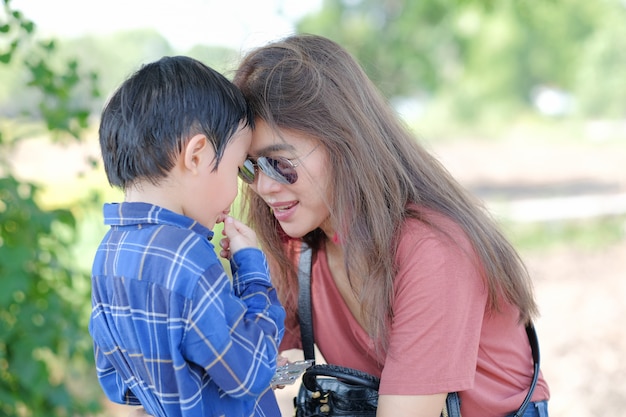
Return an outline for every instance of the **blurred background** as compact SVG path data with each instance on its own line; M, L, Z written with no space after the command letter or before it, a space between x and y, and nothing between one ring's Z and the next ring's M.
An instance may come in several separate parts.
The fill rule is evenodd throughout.
M622 415L626 404L626 194L626 1L622 0L333 0L269 0L220 2L212 0L82 2L78 0L1 0L0 21L0 416L126 416L131 409L110 404L102 395L94 373L91 342L87 329L90 307L90 264L104 229L101 217L102 203L122 199L121 192L109 188L99 158L97 131L100 109L112 90L143 63L176 53L193 56L223 72L229 79L245 51L296 31L325 35L348 48L420 139L462 183L484 202L523 256L533 277L542 314L537 323L542 353L542 369L551 387L550 415L557 417ZM287 416L292 391L286 390L279 395Z

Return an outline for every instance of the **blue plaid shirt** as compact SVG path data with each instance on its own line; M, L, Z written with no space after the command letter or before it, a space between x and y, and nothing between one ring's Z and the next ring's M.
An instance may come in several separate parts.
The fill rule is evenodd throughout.
M227 275L210 242L213 232L187 217L146 203L121 203L104 205L105 224L112 226L96 251L92 272L92 311L89 328L93 338L98 378L105 393L114 402L132 405L142 405L150 415L161 417L190 416L198 417L219 416L280 416L279 409L269 383L276 369L277 348L284 332L284 311L270 282L265 255L257 248L241 249L231 259L232 282Z

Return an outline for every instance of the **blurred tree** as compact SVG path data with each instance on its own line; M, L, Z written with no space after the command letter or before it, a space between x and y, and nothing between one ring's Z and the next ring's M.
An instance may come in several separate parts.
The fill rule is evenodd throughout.
M14 177L11 156L16 146L27 137L17 125L3 119L0 125L0 280L2 287L0 294L0 415L15 416L61 416L84 415L98 408L98 403L72 395L69 385L76 376L69 373L91 358L91 343L86 331L85 306L89 304L89 277L73 269L70 248L76 237L76 222L71 210L45 210L37 201L38 185ZM35 24L10 7L10 0L3 0L0 18L0 64L20 66L28 75L28 87L37 92L39 98L35 107L20 114L20 126L29 126L29 135L37 132L35 119L45 120L45 129L52 133L52 141L79 140L82 131L87 127L89 111L74 100L74 92L81 89L89 91L91 96L98 96L95 74L83 73L76 60L68 59L58 68L51 66L56 50L55 42L34 42Z
M99 74L98 84L103 92L110 92L142 64L164 56L173 54L172 48L163 36L153 30L142 29L116 33L108 36L99 37L87 35L71 39L55 40L53 53L49 54L46 63L52 68L63 68L67 62L79 61L83 72L91 71ZM23 86L29 82L30 72L24 71L23 61L28 52L24 50L17 50L14 58L0 70L0 77L11 81L0 86L0 113L13 118L18 113L18 109L36 107L41 97L41 92L37 89L24 90ZM72 91L72 99L75 105L99 114L106 96L94 96L89 89L89 83L84 85L77 84Z
M167 40L159 33L152 29L138 29L134 30L122 31L106 36L87 35L59 42L59 55L63 57L74 56L79 57L81 63L98 72L100 79L100 85L106 97L112 91L143 64L174 53L173 49ZM99 114L103 104L102 100L98 100L93 104L92 109Z
M545 86L571 92L579 90L579 68L589 73L599 63L615 69L617 61L607 63L610 54L603 55L598 44L603 43L605 50L610 47L609 38L617 39L621 20L606 17L626 8L622 0L604 0L600 2L588 2L584 0L554 0L537 2L532 0L439 0L421 1L399 0L325 0L319 12L301 19L297 27L299 32L316 33L327 36L343 45L355 55L372 79L388 97L435 97L445 103L445 109L453 117L475 121L485 113L498 110L510 116L516 111L529 109L532 105L532 94L535 88ZM585 50L592 38L596 39L594 52ZM609 100L625 107L619 96ZM597 32L602 32L604 40L597 40ZM601 91L611 92L609 86ZM614 86L614 80L608 84Z
M577 113L591 118L604 118L620 120L626 120L626 2L613 2L613 7L605 9L598 25L579 52L581 64L579 70L575 72L574 77L575 86L573 90L577 99Z
M199 45L196 45L187 52L187 55L191 56L214 68L218 71L224 74L227 78L231 79L237 67L241 57L239 52L231 48Z
M100 96L94 96L83 86L77 85L72 94L74 103L90 111L94 114L99 114L108 95L125 79L142 65L168 55L184 54L198 59L231 77L241 55L233 49L213 46L197 45L186 51L175 51L167 40L158 32L150 28L122 31L108 35L85 35L70 39L58 39L54 45L54 53L49 55L47 63L54 67L61 67L68 61L75 59L80 62L82 69L99 73L98 85L104 94ZM0 115L13 117L19 114L19 109L36 107L40 99L40 92L36 89L25 90L22 86L28 82L29 73L24 71L22 60L14 58L9 64L0 67L0 77L3 81L0 85Z
M329 1L325 0L319 13L304 17L299 23L297 28L299 32L309 32L324 35L336 41L353 53L361 63L370 77L387 96L409 95L425 92L433 92L449 77L455 74L459 63L459 42L453 29L456 5L456 1L444 0L418 1L398 0L384 0Z

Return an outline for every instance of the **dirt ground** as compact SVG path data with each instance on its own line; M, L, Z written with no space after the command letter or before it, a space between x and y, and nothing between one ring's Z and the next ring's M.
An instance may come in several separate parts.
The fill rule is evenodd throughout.
M521 252L534 281L541 314L536 324L540 340L542 370L551 388L550 415L556 417L626 416L626 410L626 301L626 220L622 225L622 240L602 249L585 250L567 246L541 252ZM626 207L621 203L626 195L626 129L620 143L588 140L574 143L551 143L515 138L497 143L468 141L442 145L433 149L450 171L465 185L487 201L497 195L515 203L534 198L546 198L545 211L540 204L532 206L541 213L547 211L555 197L571 198L572 205L586 208L577 212L581 216L614 213L626 214ZM563 212L573 212L564 208Z

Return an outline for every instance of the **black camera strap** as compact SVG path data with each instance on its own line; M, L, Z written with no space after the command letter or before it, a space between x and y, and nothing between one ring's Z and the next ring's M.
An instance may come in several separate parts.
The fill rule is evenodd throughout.
M312 326L311 289L310 280L312 251L304 242L301 247L301 252L299 257L298 280L299 288L298 309L301 337L305 360L315 360L313 325Z

